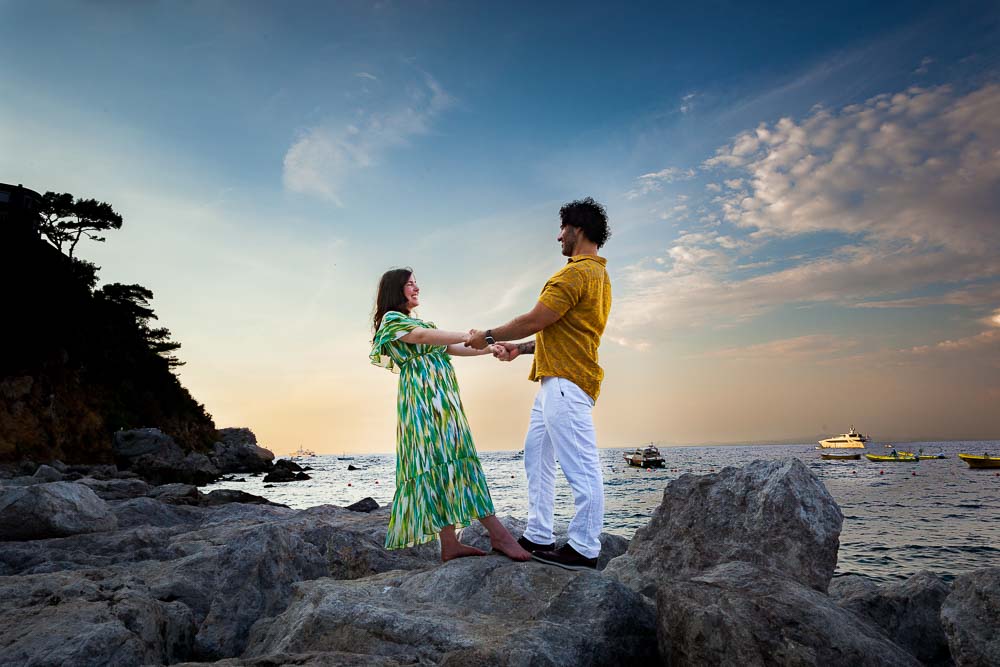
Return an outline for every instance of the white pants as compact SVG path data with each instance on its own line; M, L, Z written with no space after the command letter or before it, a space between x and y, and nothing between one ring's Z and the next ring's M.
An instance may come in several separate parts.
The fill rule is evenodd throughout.
M568 542L577 552L588 558L598 557L601 548L599 537L602 530L604 507L603 482L592 416L593 400L574 383L564 378L544 377L533 406L524 448L524 460L528 483L528 517L524 536L535 543L546 544L554 541L553 528L556 458L574 494L575 514L568 528Z

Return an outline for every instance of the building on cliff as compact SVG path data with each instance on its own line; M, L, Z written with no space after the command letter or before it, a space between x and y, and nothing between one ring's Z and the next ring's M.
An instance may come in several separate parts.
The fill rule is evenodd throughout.
M15 185L0 183L0 223L3 227L3 234L20 234L38 236L40 234L37 222L37 216L43 201L42 195L21 185Z

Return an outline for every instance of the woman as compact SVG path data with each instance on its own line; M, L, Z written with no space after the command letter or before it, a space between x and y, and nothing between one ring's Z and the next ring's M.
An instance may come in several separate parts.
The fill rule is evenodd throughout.
M432 324L410 316L419 303L419 289L410 268L388 270L381 278L376 299L372 363L399 373L396 486L385 545L387 549L398 549L428 542L440 536L442 562L465 556L482 556L485 552L459 542L454 531L478 519L488 531L493 549L519 561L530 560L530 554L521 547L494 515L494 508L463 409L456 379L449 356L477 356L490 353L490 349L479 351L463 346L470 336L466 333L440 331Z

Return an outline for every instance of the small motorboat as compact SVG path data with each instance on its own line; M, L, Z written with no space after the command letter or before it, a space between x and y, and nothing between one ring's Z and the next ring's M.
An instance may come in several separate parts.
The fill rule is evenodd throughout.
M298 449L290 454L288 458L291 460L301 459L314 457L317 455L311 450L305 449L300 445Z
M821 459L826 460L860 460L861 453L820 452Z
M883 455L865 454L865 457L869 460L875 462L919 462L919 458L913 454L901 452L895 450L889 455Z
M631 453L627 453L623 455L626 462L631 466L644 468L665 467L665 461L656 447L651 444L643 448L637 448Z
M1000 468L1000 456L991 456L985 452L983 455L976 455L959 453L957 457L966 462L970 468Z

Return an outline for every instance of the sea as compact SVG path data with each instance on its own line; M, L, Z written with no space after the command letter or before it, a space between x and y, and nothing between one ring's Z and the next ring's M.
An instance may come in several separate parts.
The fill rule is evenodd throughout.
M921 570L929 570L948 580L961 573L984 567L1000 566L1000 470L971 469L955 455L961 453L1000 455L1000 440L896 443L900 450L945 454L947 458L908 463L873 463L863 457L856 461L824 461L813 444L686 447L660 447L667 464L664 469L644 469L627 466L622 456L635 448L601 448L606 504L605 531L631 539L637 529L645 525L661 501L665 485L686 473L705 474L763 459L798 457L819 477L839 505L844 515L836 575L861 574L881 583L904 579ZM326 504L345 506L369 496L382 505L391 504L394 490L395 456L390 454L322 455L299 460L300 465L310 467L311 480L265 486L261 476L236 475L244 481L222 481L206 487L239 489L297 509ZM522 453L511 451L479 452L498 516L526 517L526 483ZM573 514L572 493L561 474L557 476L555 524L567 525ZM882 454L890 451L869 443L867 453Z

